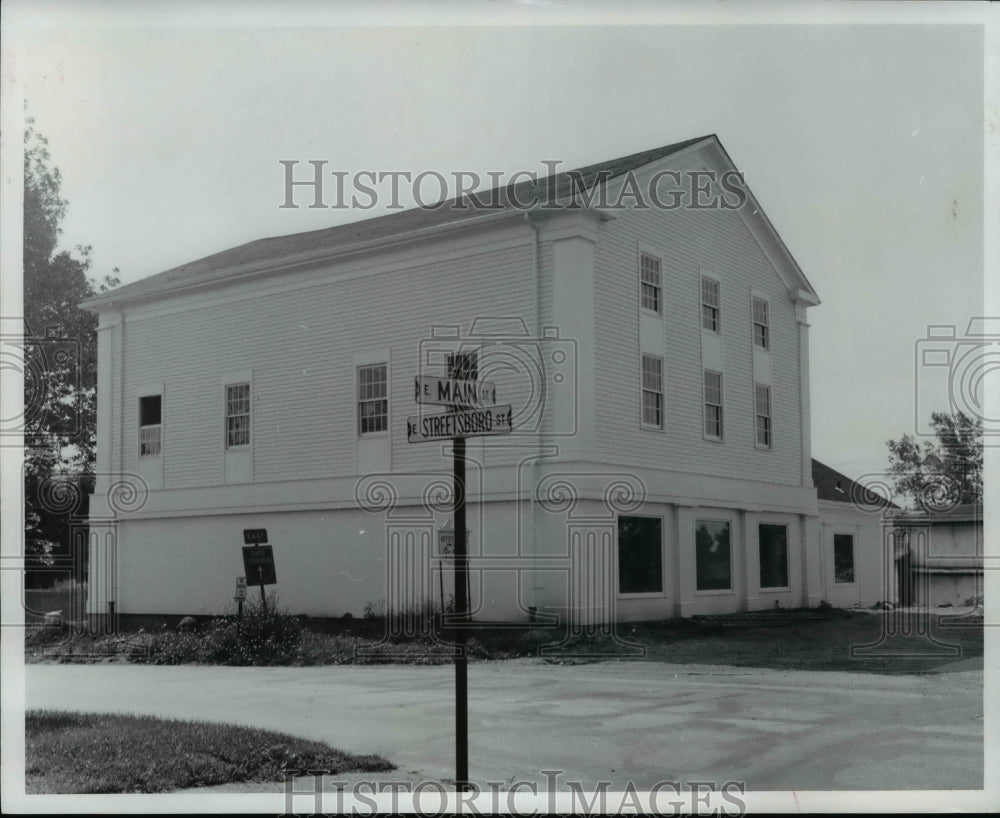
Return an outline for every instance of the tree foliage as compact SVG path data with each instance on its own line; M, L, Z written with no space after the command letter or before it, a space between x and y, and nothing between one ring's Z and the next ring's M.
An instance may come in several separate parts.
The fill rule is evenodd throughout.
M78 247L72 252L57 248L68 203L61 196L61 173L53 166L46 138L35 131L30 118L25 129L23 262L24 266L24 400L26 543L29 570L51 565L56 557L69 555L70 517L81 518L86 515L86 496L92 488L95 453L96 407L96 315L78 308L81 301L118 284L117 269L97 283L88 277L91 266L90 247Z
M889 473L897 493L908 497L914 509L929 510L943 510L959 504L982 502L983 482L982 475L983 463L982 420L971 418L959 411L955 413L932 413L931 422L937 441L926 440L922 442L907 434L897 441L887 440L890 464Z

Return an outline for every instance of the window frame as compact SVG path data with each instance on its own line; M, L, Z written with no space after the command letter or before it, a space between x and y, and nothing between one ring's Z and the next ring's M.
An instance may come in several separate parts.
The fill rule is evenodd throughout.
M703 436L706 440L717 441L723 441L725 432L724 391L724 378L722 372L703 367L703 399L702 430ZM709 393L710 389L708 381L710 375L718 376L718 403L709 402ZM708 431L709 411L710 406L717 409L717 419L718 431L717 435Z
M224 447L225 451L241 451L249 449L252 445L252 417L253 393L252 384L249 379L240 379L223 384L224 417L223 421ZM230 397L230 389L246 386L246 412L230 414L230 408L233 401ZM244 430L246 437L246 443L231 443L230 436L233 430L229 429L231 420L239 417L246 417L246 426Z
M734 594L733 544L732 540L733 534L733 520L728 518L716 518L706 517L704 518L696 518L694 522L694 541L695 595L713 595ZM706 523L716 523L723 524L727 527L728 535L728 576L729 584L727 588L699 588L698 555L698 531L701 525Z
M768 352L771 347L770 319L769 300L752 294L751 299L751 324L753 345ZM763 321L759 321L758 304L762 307L762 315Z
M700 278L701 325L703 331L717 335L721 335L721 284L719 280L703 274ZM706 294L710 294L712 300L706 300ZM709 322L712 326L705 326ZM705 286L709 285L707 292Z
M760 521L758 525L757 549L758 553L758 586L761 592L782 591L788 591L790 586L789 541L789 527L787 523ZM764 585L763 568L763 541L762 530L766 527L783 529L785 541L784 567L785 585Z
M761 449L773 449L773 410L772 389L770 384L754 383L754 435L755 447ZM766 413L762 411L761 401L762 389L766 399ZM762 428L765 433L766 441L760 441ZM765 422L761 428L761 421Z
M665 429L665 406L663 382L664 361L662 357L640 352L640 390L641 394L640 407L640 427L644 429L661 430ZM656 402L655 411L658 415L658 422L651 422L647 420L647 396L658 398ZM647 383L647 375L653 375L652 370L647 370L647 361L657 363L658 371L654 373L658 379L658 389Z
M163 452L163 395L161 391L137 395L137 433L138 451L137 456L141 459L161 457ZM155 398L158 402L159 422L154 424L143 424L143 402ZM145 452L144 447L149 445L149 441L143 441L143 433L147 430L156 430L156 452Z
M615 560L614 564L616 593L619 597L634 598L647 598L662 597L666 595L667 584L664 577L665 562L664 545L664 517L656 515L645 515L630 514L617 516L615 530ZM659 547L656 552L659 569L657 579L659 588L655 590L622 591L621 559L621 534L622 520L637 519L647 521L655 521L659 534Z
M834 584L843 586L856 584L857 580L856 547L855 546L856 537L854 532L840 532L834 531L833 536L833 574ZM851 570L851 580L839 580L837 569L837 548L838 538L848 538L850 542Z
M659 316L663 314L662 258L652 253L640 250L639 262L640 308L645 312ZM653 302L653 306L647 306L647 287L652 291L649 300ZM655 270L649 269L645 263L648 260L655 263ZM649 272L651 280L647 280L647 271Z
M355 365L356 423L356 433L358 438L368 438L388 435L389 431L390 406L389 401L389 365L387 360ZM364 382L362 372L382 368L382 380ZM364 407L380 403L384 403L384 410L368 417L364 413ZM363 394L363 388L370 388L379 384L383 386L383 394L373 396ZM385 420L381 428L365 430L365 423L370 422L372 418L381 418Z

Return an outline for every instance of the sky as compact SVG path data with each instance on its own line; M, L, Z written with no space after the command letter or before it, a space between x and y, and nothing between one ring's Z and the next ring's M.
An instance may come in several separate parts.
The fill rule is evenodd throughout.
M90 244L96 277L118 268L124 284L251 239L309 230L376 215L383 211L283 209L283 160L327 160L332 170L544 172L543 160L558 158L566 169L715 132L823 302L809 311L813 456L855 478L885 470L886 440L925 429L931 411L952 408L940 372L918 365L929 325L955 325L957 338L944 345L962 351L969 318L984 315L984 33L982 25L871 25L885 16L774 15L783 25L730 25L750 19L720 11L677 18L712 25L666 25L639 7L613 24L516 26L532 4L494 4L513 13L490 18L502 25L436 26L435 14L406 18L423 24L351 27L352 13L310 24L312 4L293 4L277 24L256 25L256 16L125 13L123 5L91 2L85 15L59 5L27 19L19 36L15 74L39 133L45 134L69 204L61 245ZM553 4L535 3L549 24L562 21ZM595 4L567 4L583 16ZM401 22L402 12L375 21Z

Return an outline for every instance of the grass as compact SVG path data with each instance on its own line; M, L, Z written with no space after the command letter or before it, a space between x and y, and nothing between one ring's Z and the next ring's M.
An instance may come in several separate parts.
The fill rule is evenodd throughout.
M378 755L353 755L317 742L254 728L198 721L181 721L142 716L35 710L26 712L26 793L159 793L185 788L236 782L284 780L286 771L324 770L334 774L354 771L377 772L395 769L395 765Z

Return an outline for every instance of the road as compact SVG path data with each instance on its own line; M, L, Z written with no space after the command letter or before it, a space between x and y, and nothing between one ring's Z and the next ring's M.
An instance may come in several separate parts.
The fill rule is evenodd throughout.
M642 791L663 780L740 781L750 790L981 789L983 784L983 675L980 669L906 677L634 662L552 666L537 660L474 663L469 668L470 778L480 783L530 781L547 790L544 770L561 770L557 788L576 780L587 790L606 780L619 790L629 782ZM177 666L36 664L26 666L26 707L143 713L251 724L320 740L352 752L379 752L392 760L409 780L454 778L453 671L450 666L342 666L315 668L250 668Z

